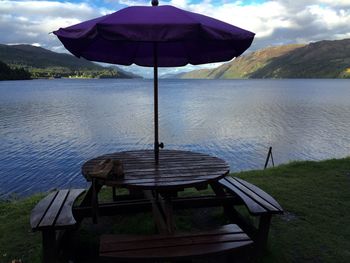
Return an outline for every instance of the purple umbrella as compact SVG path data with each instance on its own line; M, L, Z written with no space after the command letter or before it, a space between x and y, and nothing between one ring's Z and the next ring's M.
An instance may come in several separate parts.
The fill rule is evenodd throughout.
M90 60L115 64L128 65L135 64L148 67L154 67L154 115L155 137L154 148L156 164L158 162L159 148L163 148L163 143L159 143L158 136L158 67L168 67L183 66L189 64L195 65L209 63L227 61L242 54L251 44L255 34L237 27L209 17L179 9L172 6L158 6L157 0L152 0L152 7L142 6L128 7L111 14L77 24L66 28L62 28L53 32L70 52L76 56Z

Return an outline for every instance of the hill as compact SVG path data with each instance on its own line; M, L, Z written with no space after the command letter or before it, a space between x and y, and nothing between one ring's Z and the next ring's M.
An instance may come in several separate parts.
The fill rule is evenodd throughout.
M223 79L246 78L350 78L350 38L345 40L327 41L323 41L312 43L307 45L297 44L270 47L256 51L240 57L228 63L226 63L214 69L209 69L192 71L181 75L180 78L203 78L214 79L219 78Z
M350 39L344 39L346 40L330 41L322 41L313 43L271 60L265 67L261 68L250 75L251 78L339 78L350 77L349 71L350 69Z
M106 68L84 59L80 59L68 54L58 53L39 47L28 45L6 45L0 44L0 60L12 67L21 67L29 71L33 78L58 77L97 77L104 78L102 77L123 78L132 78L134 75L121 70L117 67L110 68Z

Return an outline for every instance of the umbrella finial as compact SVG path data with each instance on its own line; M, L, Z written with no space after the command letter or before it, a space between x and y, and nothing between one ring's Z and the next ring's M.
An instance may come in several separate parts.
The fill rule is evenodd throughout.
M152 2L152 6L158 6L159 3L158 0L152 0L151 4Z

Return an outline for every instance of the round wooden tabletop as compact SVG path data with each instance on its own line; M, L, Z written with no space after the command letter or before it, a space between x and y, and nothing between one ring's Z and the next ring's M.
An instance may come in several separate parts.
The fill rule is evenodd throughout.
M131 188L138 188L150 190L159 190L173 188L175 189L195 186L216 181L229 174L229 165L223 160L206 154L187 151L171 150L161 150L159 154L159 165L155 163L153 150L139 150L133 151L118 152L97 157L86 162L82 167L82 172L85 178L89 181L91 180L90 174L93 170L93 167L105 159L120 160L123 164L124 170L124 174L123 178L113 179L103 179L103 184Z

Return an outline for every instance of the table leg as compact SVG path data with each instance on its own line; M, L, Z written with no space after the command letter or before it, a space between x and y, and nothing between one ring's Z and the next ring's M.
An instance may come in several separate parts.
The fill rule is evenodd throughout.
M90 186L84 197L84 198L80 204L80 207L87 207L91 206L92 207L91 211L94 223L97 223L98 202L98 194L102 187L102 185L98 183L98 182L94 177ZM80 217L76 220L80 223L83 218L84 217Z
M221 197L225 197L226 195L225 191L224 190L220 185L215 182L211 182L210 185L216 195L216 196ZM234 216L232 212L232 205L224 201L223 205L224 211L224 212L229 219L233 220Z
M92 209L92 220L94 224L97 224L98 210L98 200L97 185L97 181L94 177L92 180L92 190L93 188L92 195L91 203Z
M112 188L112 197L113 201L117 201L116 191L116 187L114 185Z
M259 255L262 255L263 252L266 247L267 243L269 230L270 226L271 218L271 214L265 214L267 215L262 215L260 216L257 234L256 240L257 238L257 250Z
M146 191L143 191L146 198L150 200L152 204L152 212L153 218L155 222L157 228L159 232L160 233L164 234L168 233L168 229L166 217L164 212L160 204L161 203L157 201L157 195L153 195L156 194L151 192L153 191L148 190L144 190Z
M55 231L51 229L50 230L46 230L42 232L42 243L43 259L42 263L55 263L57 254L56 251L56 238Z
M163 208L167 226L167 231L169 234L173 234L175 230L175 225L173 213L173 208L172 204L171 197L166 195L167 196L162 196L165 198L161 201L162 205L162 209Z

